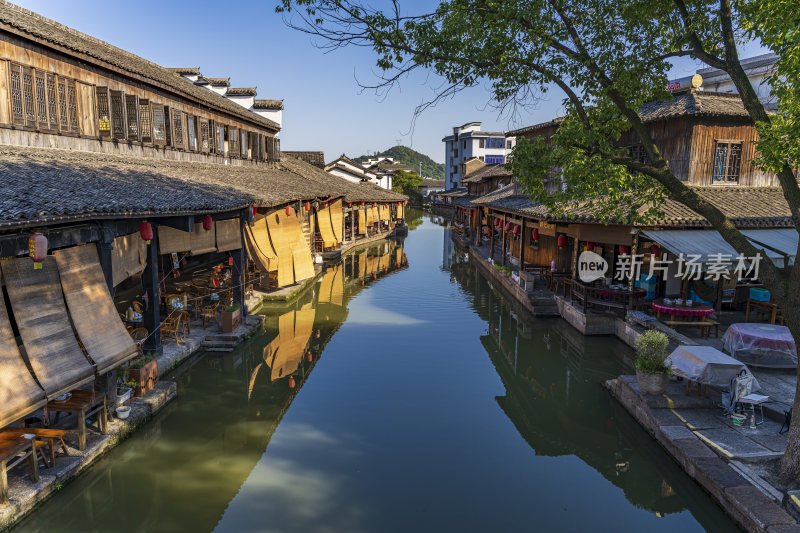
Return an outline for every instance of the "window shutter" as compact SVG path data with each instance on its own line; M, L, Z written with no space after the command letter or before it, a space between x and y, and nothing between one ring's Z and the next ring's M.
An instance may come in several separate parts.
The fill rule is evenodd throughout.
M76 85L74 80L67 80L67 104L69 116L69 126L70 132L78 134L80 131L78 119L78 107L77 100Z
M111 138L111 125L109 99L109 95L108 88L104 87L97 87L96 92L98 119L98 131L100 137ZM61 108L62 108L61 125L61 130L68 130L68 118L66 98L66 85L63 86L64 91L61 95L62 84L59 85Z
M211 151L210 130L210 126L208 120L200 120L200 151L204 153L208 153Z
M20 65L16 64L10 64L10 87L11 105L12 123L16 125L23 126L25 122L24 108L22 92L22 70Z
M218 154L223 155L225 154L225 127L221 124L217 124L216 146L216 150Z
M57 80L57 86L59 117L59 127L62 132L69 132L69 120L68 113L66 80L60 76ZM110 123L108 113L108 100L107 89L105 89L105 120L107 124L108 135L103 135L101 128L100 132L100 136L105 136L110 137ZM101 123L103 119L103 115L100 111L99 105L100 101L100 97L98 92L98 114L99 120Z
M36 112L35 110L33 70L31 68L23 67L22 70L22 93L24 106L25 126L36 127Z
M45 73L37 70L34 74L35 95L37 115L36 113L38 129L49 129L48 110L46 88L46 78Z
M240 135L241 149L240 153L243 158L248 158L248 147L247 145L248 141L248 137L247 132L241 130Z
M209 153L212 153L216 152L216 121L210 119L209 124Z
M237 128L229 127L229 146L228 153L229 157L238 157L240 153L239 150L239 146L238 137L239 133Z
M57 85L56 76L48 72L46 79L49 122L49 129L57 132L59 128L58 113L58 108Z
M124 103L124 96L122 91L109 91L112 136L117 139L124 139L126 136Z
M171 113L172 122L172 128L171 132L172 136L172 143L173 147L183 147L183 135L182 112L173 109Z
M134 95L126 95L125 98L127 125L127 136L128 140L136 141L140 140L139 111L138 106L139 108L138 96Z
M147 99L139 99L139 111L140 127L141 141L147 143L153 143L153 132L152 115L149 100Z
M153 137L153 143L159 146L165 146L167 138L166 133L165 109L163 105L153 104L152 109Z
M188 149L195 151L197 150L197 136L195 126L196 122L196 118L191 115L187 115L186 120L186 124L188 136Z

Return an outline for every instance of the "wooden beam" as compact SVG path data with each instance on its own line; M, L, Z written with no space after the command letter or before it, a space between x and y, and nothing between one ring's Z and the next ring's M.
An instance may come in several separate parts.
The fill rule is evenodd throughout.
M243 324L247 314L245 307L245 292L246 274L245 251L244 234L246 221L240 217L240 248L232 251L233 262L232 275L232 280L234 285L233 296L233 304L240 304L240 312Z
M97 249L99 260L110 294L113 298L114 293L112 259L112 253L115 235L115 229L114 224L109 221L102 221L102 238L97 244Z
M148 219L154 221L161 225L182 231L190 233L194 231L195 219L194 215L188 215L184 216L179 216L158 218Z

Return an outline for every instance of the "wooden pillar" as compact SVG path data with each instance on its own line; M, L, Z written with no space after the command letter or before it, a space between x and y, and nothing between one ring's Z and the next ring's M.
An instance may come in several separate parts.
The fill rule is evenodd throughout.
M356 210L351 209L350 211L351 221L351 241L355 243L356 237L355 230L355 226L357 221Z
M158 236L158 224L151 222L153 231L153 238L146 251L146 265L142 275L142 282L144 289L144 297L147 302L143 314L143 323L148 332L149 336L146 340L143 348L145 353L160 355L164 352L161 344L159 327L160 323L159 273Z
M342 223L341 234L343 239L346 239L346 223L345 225L346 220L346 216L344 214L342 217ZM340 242L340 246L341 248L341 244ZM344 212L344 207L343 210Z
M494 246L495 241L494 236L494 224L496 219L491 215L491 211L489 211L489 219L488 217L489 225L489 229L491 230L490 239L490 257L494 260L494 252L495 244Z
M239 304L241 316L243 321L246 316L245 305L245 287L246 279L245 264L244 225L247 223L244 218L240 218L240 248L231 252L233 257L232 280L234 286L233 295L233 301L234 305Z
M520 234L520 244L519 242L520 250L519 254L520 266L520 272L524 271L525 264L524 255L525 245L524 247L525 235L525 223L526 219L522 217L521 221Z
M580 240L576 236L574 239L574 243L571 262L571 269L572 279L577 279L577 270L576 266L579 253L579 246Z
M501 228L502 242L501 250L502 256L501 264L504 266L506 265L506 235L505 226L507 222L506 218L507 216L504 212L503 216L503 220Z
M100 264L110 293L113 299L114 292L112 260L111 253L113 249L114 238L116 233L113 224L109 221L104 220L101 225L102 229L102 238L97 244L97 248Z
M477 216L476 226L477 230L475 235L473 235L473 241L476 246L478 246L481 244L482 234L482 214L480 208L476 208L476 218Z
M635 301L633 294L633 290L635 285L635 278L636 270L635 268L636 256L638 252L638 246L639 242L638 233L634 235L631 250L631 268L630 277L628 285L630 292L629 308L633 309Z

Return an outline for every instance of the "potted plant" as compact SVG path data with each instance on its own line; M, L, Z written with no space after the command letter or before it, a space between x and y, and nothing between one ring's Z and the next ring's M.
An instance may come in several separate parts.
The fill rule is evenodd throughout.
M154 355L148 355L136 359L131 362L127 370L127 375L126 384L135 388L135 397L140 397L153 389L158 382L158 370L157 361Z
M653 330L649 330L638 336L635 345L637 356L635 362L636 374L640 389L647 394L660 395L665 392L672 374L672 368L666 360L666 351L669 340L664 333Z
M231 333L241 325L241 304L234 304L224 309L221 314L222 320L222 331L226 333Z
M118 384L116 400L117 406L127 405L130 401L133 394L133 388L135 387L136 383L128 379L126 374L124 382L119 385Z

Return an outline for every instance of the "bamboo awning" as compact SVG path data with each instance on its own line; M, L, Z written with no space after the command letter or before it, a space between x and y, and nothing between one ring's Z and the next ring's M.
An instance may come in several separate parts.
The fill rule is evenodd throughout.
M365 210L359 208L358 213L358 234L367 234L367 216Z
M402 219L404 218L404 207L402 203L400 203L398 204L397 213L397 218Z
M308 246L297 216L293 209L289 208L289 215L283 210L274 211L267 216L267 228L278 262L278 286L283 287L313 276L315 272L310 250Z
M223 252L240 249L242 246L242 240L240 234L240 218L215 221L216 245L217 252Z
M367 252L364 252L358 255L359 273L359 278L363 278L366 277L367 271L367 265L366 261L367 257Z
M330 204L330 212L331 224L333 232L337 245L343 241L343 217L342 200L340 199Z
M273 249L268 230L266 216L257 214L254 217L253 223L245 225L244 230L245 241L250 257L256 264L262 273L272 272L278 270L278 264L277 255Z
M112 254L112 269L113 285L116 286L125 280L144 271L146 264L146 251L147 245L138 232L127 235L119 236L114 239Z
M323 241L323 245L326 249L331 248L335 248L338 244L331 223L331 207L327 207L317 212L318 228L319 226L320 235Z
M12 258L0 262L12 309L29 362L35 376L44 390L48 399L52 399L93 380L94 370L79 346L67 313L55 258L49 255L43 263L41 269L35 270L29 258Z
M98 257L96 246L92 243L54 251L54 255L60 275L61 285L72 321L86 352L95 365L97 374L102 375L136 356L138 352L135 344L120 318L108 289Z
M190 236L190 251L193 256L205 254L216 251L216 234L215 227L212 223L211 230L205 230L201 224L195 224L193 232L189 234Z
M299 367L311 336L316 311L312 308L286 312L278 318L279 326L279 334L265 349L265 359L271 370L271 378L272 382L291 374Z
M187 232L165 226L158 226L158 237L159 253L163 255L178 252L191 252L192 255L200 255L212 252L217 251L216 233L215 228L216 224L211 226L211 230L207 231L203 228L202 224L195 224L193 232Z
M28 369L16 343L5 303L0 302L0 367L2 371L0 375L0 427L3 427L23 417L44 406L46 402L45 392L34 379ZM2 277L0 273L0 284L2 284Z

